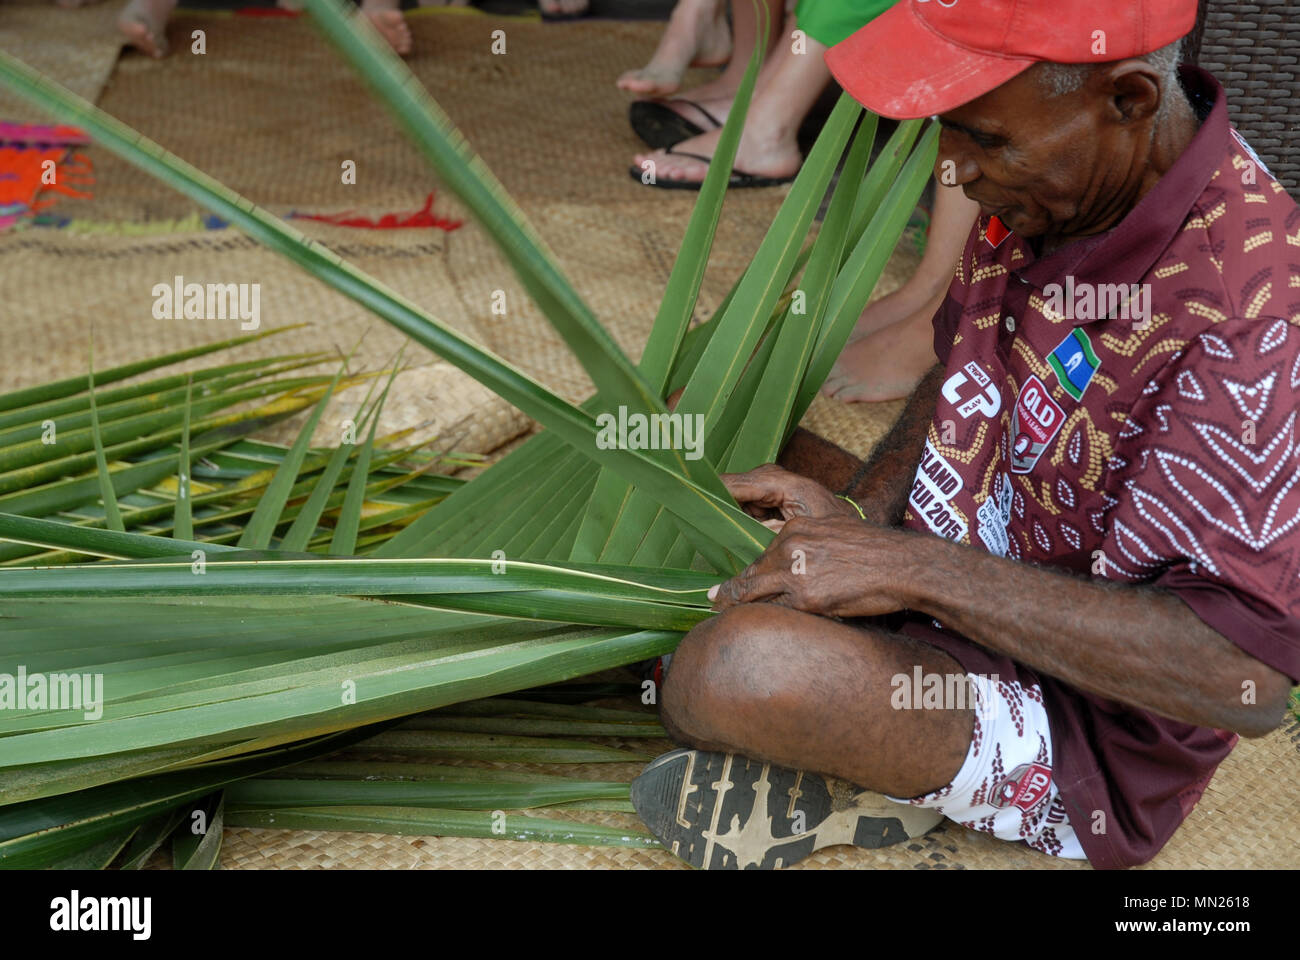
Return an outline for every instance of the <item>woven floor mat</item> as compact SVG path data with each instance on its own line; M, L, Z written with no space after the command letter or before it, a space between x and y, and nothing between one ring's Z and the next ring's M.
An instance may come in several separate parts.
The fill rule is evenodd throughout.
M626 126L624 97L608 81L654 45L655 25L599 22L543 31L542 25L479 16L411 17L421 52L411 62L521 205L593 310L628 353L639 357L696 195L649 189L626 177L624 166L639 144ZM182 18L207 30L209 53L200 58L180 50L162 62L126 55L102 101L106 109L257 201L287 210L412 210L435 184L419 157L304 21L195 15ZM365 327L372 328L360 357L373 365L388 357L401 340L387 327L233 231L193 231L151 237L36 230L0 246L33 277L0 322L0 344L26 360L0 370L0 388L83 370L88 322L98 323L101 366L236 332L199 321L157 322L148 313L151 286L179 275L198 282L260 282L264 325L311 319L317 326L308 345L347 347ZM532 304L481 228L471 221L456 230L364 231L294 220L298 226L573 401L590 394L590 380ZM98 177L93 200L62 200L58 211L78 225L193 216L194 204L116 158L92 147ZM741 273L781 200L782 191L736 191L728 199L695 315L707 319ZM857 408L831 411L860 434L858 448L868 449L893 416ZM904 245L887 267L877 294L897 287L915 267L916 253ZM494 58L483 39L495 28L507 30L508 54ZM339 183L341 158L358 161L356 186ZM464 214L453 198L440 196L434 210L454 218ZM534 108L538 89L566 91L541 112ZM583 132L583 151L564 150L575 130Z
M659 31L655 24L596 22L555 27L470 14L411 17L418 48L412 66L517 200L593 310L630 355L639 357L696 194L649 189L625 175L627 163L640 145L626 124L626 96L612 87L613 76L651 51ZM378 212L415 209L436 183L419 157L305 21L182 13L173 26L207 30L208 53L200 58L180 49L163 62L128 53L101 102L107 110L243 193L278 210ZM231 231L190 230L153 238L29 230L16 249L39 278L15 297L15 312L0 318L0 343L29 360L0 370L0 384L11 387L82 367L86 326L94 316L102 334L101 365L228 333L192 321L161 325L147 314L146 291L177 274L199 282L260 282L267 325L311 318L320 328L313 343L346 346L367 325L374 328L362 352L368 362L388 355L399 341L387 328ZM591 382L526 296L480 227L471 221L456 230L364 231L295 220L295 224L572 400L589 395ZM132 223L193 217L198 209L188 200L102 150L91 148L98 176L93 200L61 199L59 211L78 227L132 228ZM709 317L751 256L782 198L782 190L736 191L728 198L695 317ZM895 288L915 269L916 253L904 246L887 267L877 293ZM434 211L453 218L464 215L454 197L439 195ZM507 55L491 55L488 42L493 29L506 30ZM357 161L357 184L342 186L338 173L345 158ZM538 90L547 90L547 110L536 110Z
M252 200L276 210L345 211L413 211L438 181L388 113L306 19L255 18L181 10L171 24L174 45L196 28L206 31L207 54L199 57L181 49L161 62L131 53L124 55L100 104L105 110ZM555 27L510 18L435 14L408 18L416 47L406 62L513 197L531 214L547 203L601 205L611 218L649 218L682 226L694 200L693 192L655 190L629 178L628 169L635 153L645 149L627 123L628 95L614 88L614 79L631 64L645 62L660 33L659 24L595 21ZM97 198L69 215L114 221L179 218L196 210L194 204L116 158L104 156ZM727 216L765 225L781 191L738 191ZM459 209L452 198L439 196L434 212L455 215ZM505 31L506 54L492 54L492 32ZM356 162L356 184L343 184L342 163Z
M274 354L319 351L347 352L363 336L353 367L373 371L388 365L406 338L292 264L232 230L152 237L70 235L62 231L33 229L0 237L0 258L9 276L23 280L7 293L0 321L0 392L85 372L92 324L97 370L242 334L239 319L157 319L153 314L153 286L181 276L188 282L255 282L260 284L261 329L301 323L310 325L167 370L180 370ZM487 453L529 427L526 417L463 373L417 347L407 351L405 362L419 365L398 377L381 419L380 433L431 421L429 426L459 450ZM480 339L482 334L451 292L443 234L414 230L376 244L371 236L308 223L308 235L329 234L335 249L367 272L410 297L468 336ZM333 435L331 427L354 413L366 390L364 385L342 392L323 419L318 436ZM294 436L304 414L262 434L265 438L284 442ZM334 371L336 363L314 369Z
M96 102L111 74L123 43L115 24L116 17L126 0L115 0L74 9L64 9L47 0L6 0L0 7L0 48L89 101ZM0 91L0 120L43 124L53 122L49 115L6 91Z
M680 869L686 866L664 850L593 847L463 838L396 836L361 833L228 828L223 839L222 866L228 869L316 869L320 868L455 869ZM1139 869L1292 869L1300 852L1300 837L1295 809L1294 786L1300 776L1300 724L1256 740L1243 740L1223 764L1195 810L1156 859ZM1088 869L1086 863L1060 860L947 822L917 841L872 852L844 846L823 849L791 869ZM634 816L610 813L536 811L536 815L618 825L645 832ZM624 765L529 767L569 775L620 779L635 774Z
M903 410L906 401L902 399L877 403L858 403L848 404L819 395L813 401L801 422L801 426L829 440L860 459L866 460L877 443L885 436ZM883 295L883 287L876 292Z

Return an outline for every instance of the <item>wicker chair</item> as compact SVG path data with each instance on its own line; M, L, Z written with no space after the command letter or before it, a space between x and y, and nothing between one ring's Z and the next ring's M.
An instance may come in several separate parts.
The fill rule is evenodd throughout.
M1235 126L1292 196L1300 202L1300 0L1266 0L1252 3L1235 0L1202 0L1196 27L1190 38L1187 59L1211 71L1226 89L1230 116Z

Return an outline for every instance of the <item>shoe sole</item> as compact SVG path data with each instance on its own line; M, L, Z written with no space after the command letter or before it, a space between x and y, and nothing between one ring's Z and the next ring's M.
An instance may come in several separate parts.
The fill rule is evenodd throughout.
M671 852L699 869L775 869L792 864L827 846L849 844L866 849L879 849L923 835L943 820L942 815L932 810L900 804L847 783L730 754L681 749L656 758L631 785L631 802L650 832Z

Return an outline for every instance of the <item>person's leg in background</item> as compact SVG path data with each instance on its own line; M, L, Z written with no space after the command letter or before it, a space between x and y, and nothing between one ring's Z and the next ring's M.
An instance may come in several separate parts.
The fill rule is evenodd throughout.
M823 58L829 46L839 42L889 7L894 0L850 0L846 2L802 0L784 26L758 80L734 166L736 171L754 176L780 179L792 177L803 163L797 140L798 129L831 77ZM710 130L673 145L671 153L662 150L636 156L635 167L641 171L652 161L656 179L699 184L707 173L708 159L713 156L721 131ZM729 97L697 102L723 123L732 102ZM738 29L735 51L743 51ZM741 59L733 55L732 67Z
M935 364L932 319L942 303L952 279L954 268L978 215L980 206L966 197L960 188L936 183L934 209L925 253L915 273L901 288L870 304L864 311L849 342L828 377L821 393L845 402L876 402L909 396L923 375Z
M789 20L780 44L769 58L760 77L747 117L734 165L735 171L759 177L786 178L796 174L803 160L796 140L800 124L820 95L830 76L821 55L826 49L810 38L805 41L806 51L796 52L790 34L794 28L794 20ZM653 162L656 179L701 183L707 174L708 162L698 157L712 157L722 132L717 128L673 145L670 152L663 150L637 155L634 161L638 169L645 169L645 164ZM725 120L724 111L717 119Z
M655 101L705 132L724 122L748 65L750 55L757 41L761 15L772 25L783 20L784 0L759 0L758 6L748 0L738 0L732 6L732 24L727 28L725 0L680 0L655 54L647 67L623 73L616 84L629 92L661 95L677 91L687 65L706 66L711 62L726 63L725 68L715 79L685 92L689 96ZM770 56L781 36L773 28L768 35L765 56ZM724 28L727 32L725 42L728 52L725 57L720 56Z
M677 92L687 67L711 67L727 65L732 58L732 33L727 19L726 0L678 0L656 50L646 66L624 72L615 83L619 89L638 94L661 96ZM753 13L748 11L746 18L752 22Z
M539 8L544 17L565 19L580 17L589 10L589 0L539 0Z
M178 0L131 0L119 15L117 21L118 28L129 44L148 56L159 60L167 55L166 26Z

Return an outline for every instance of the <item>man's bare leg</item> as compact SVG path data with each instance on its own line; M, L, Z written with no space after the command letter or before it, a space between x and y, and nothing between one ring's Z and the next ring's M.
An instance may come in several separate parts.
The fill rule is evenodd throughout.
M910 678L918 665L924 674L965 675L959 664L940 650L915 640L767 604L751 604L732 608L697 626L683 640L667 671L662 698L662 720L673 739L698 748L739 754L780 765L837 777L865 788L900 797L919 796L947 785L961 768L970 746L974 718L970 709L893 709L891 678L901 673Z

